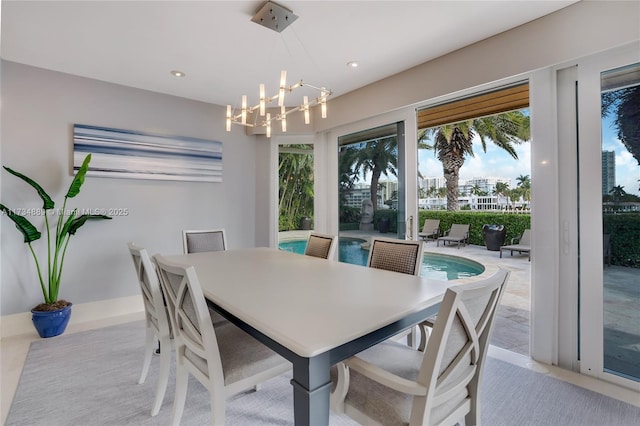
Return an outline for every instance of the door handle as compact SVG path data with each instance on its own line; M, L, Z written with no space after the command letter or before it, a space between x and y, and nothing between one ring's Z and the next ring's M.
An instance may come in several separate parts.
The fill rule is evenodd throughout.
M409 216L407 219L406 224L406 228L405 233L407 237L408 240L413 240L413 216Z

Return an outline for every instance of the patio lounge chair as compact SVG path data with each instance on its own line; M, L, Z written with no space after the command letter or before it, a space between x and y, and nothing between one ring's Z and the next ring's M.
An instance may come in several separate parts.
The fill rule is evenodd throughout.
M446 231L444 236L437 239L437 246L439 246L439 242L443 240L443 245L446 245L447 240L450 243L454 242L458 244L459 249L461 244L468 244L469 232L469 224L452 224L450 230Z
M531 245L530 238L530 229L525 229L521 237L512 238L510 245L505 245L500 248L500 258L502 258L502 251L510 251L512 257L514 250L520 253L528 253L530 262L530 250L531 252L530 243Z
M441 220L433 219L426 219L424 223L423 228L421 232L419 232L418 236L426 241L431 238L435 241L440 236L439 225Z

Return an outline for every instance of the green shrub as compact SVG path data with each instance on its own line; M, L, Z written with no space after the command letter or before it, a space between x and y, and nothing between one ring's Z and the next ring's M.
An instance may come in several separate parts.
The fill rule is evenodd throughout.
M615 265L637 268L640 268L640 213L630 213L608 214L603 215L603 233L611 235L611 252L612 256L611 263Z
M530 214L515 214L496 212L474 212L460 211L456 212L433 210L419 210L419 230L421 231L426 219L439 219L441 234L450 229L452 224L469 224L469 240L470 244L479 245L484 245L484 241L482 235L482 227L486 224L493 224L504 225L506 229L506 243L509 243L512 238L520 237L523 231L531 228L530 219Z

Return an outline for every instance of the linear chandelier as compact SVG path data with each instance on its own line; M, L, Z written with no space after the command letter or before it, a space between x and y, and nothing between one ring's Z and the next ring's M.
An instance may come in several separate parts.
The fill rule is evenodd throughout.
M286 72L284 69L281 73L280 84L278 93L270 97L266 96L265 87L264 83L259 85L259 103L252 106L247 106L247 96L242 94L242 106L239 112L233 110L231 105L227 105L226 116L226 130L230 132L232 124L237 124L249 127L266 127L266 137L271 137L271 122L280 120L282 132L287 132L287 123L286 119L287 115L297 111L303 112L305 125L310 123L310 108L319 104L321 111L321 117L326 119L327 111L327 99L331 94L331 90L305 83L302 80L290 86L286 86ZM317 91L318 96L310 100L307 95L303 96L302 103L295 107L287 109L284 104L285 94L290 93L301 87L308 87ZM277 100L280 112L273 115L267 111L268 105Z
M287 71L281 71L279 92L270 97L266 96L264 83L259 85L259 103L253 106L247 106L247 95L242 95L241 109L237 111L232 109L231 105L227 105L226 116L226 131L231 131L232 123L250 127L266 127L266 137L271 137L271 122L280 120L282 132L286 132L287 128L286 116L297 111L303 112L305 125L310 123L310 108L320 104L322 118L326 118L327 110L326 100L331 94L331 90L305 83L302 80L288 87L286 81ZM251 20L260 25L280 33L298 18L291 10L271 1L267 1L254 16ZM318 92L317 96L310 100L306 95L302 97L302 103L295 107L287 109L284 102L286 94L303 87L308 87ZM267 111L268 105L277 100L280 109L278 113L272 114Z

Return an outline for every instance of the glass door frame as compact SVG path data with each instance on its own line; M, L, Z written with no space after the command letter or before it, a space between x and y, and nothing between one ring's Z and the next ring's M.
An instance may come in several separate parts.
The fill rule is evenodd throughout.
M417 198L406 194L417 194L417 163L414 157L408 153L417 152L416 116L414 108L404 108L399 110L354 123L338 127L329 131L325 135L326 156L328 176L325 182L329 183L326 189L327 198L324 207L326 213L328 233L339 235L338 152L338 137L393 123L404 122L404 150L399 149L399 163L403 160L404 168L405 193L404 204L406 216L405 220L411 217L417 218ZM407 223L406 238L417 235L417 220L413 220L412 226Z
M602 239L602 192L592 188L601 188L601 156L602 144L601 95L601 73L613 69L639 62L640 43L633 43L624 47L590 57L578 62L578 127L580 148L578 153L580 184L579 195L580 249L580 294L579 298L580 310L580 373L592 376L636 390L640 390L640 383L604 371L604 338L603 334L604 322Z
M269 187L271 203L270 201L269 221L270 225L269 246L277 249L279 240L278 236L279 232L279 172L278 168L279 160L279 145L285 145L296 144L313 145L314 167L314 219L315 229L319 223L323 223L324 219L321 212L318 218L321 203L318 200L318 187L323 185L319 181L318 173L320 168L318 158L321 154L318 149L318 142L312 133L307 135L281 135L275 136L269 139L270 143L270 161L269 174L272 178ZM320 178L323 178L322 172Z

